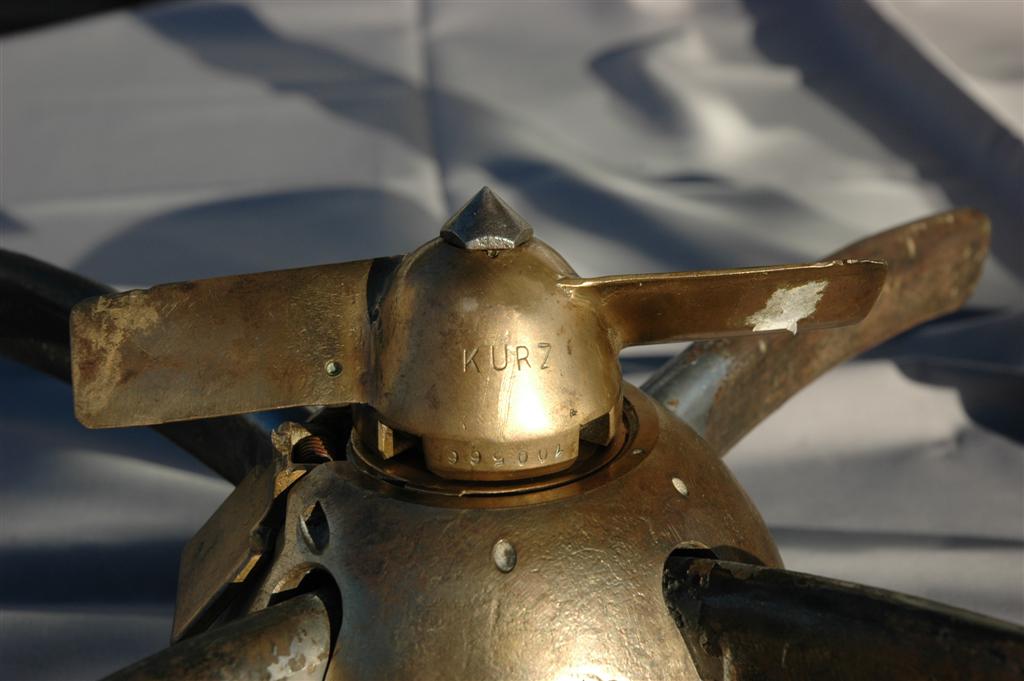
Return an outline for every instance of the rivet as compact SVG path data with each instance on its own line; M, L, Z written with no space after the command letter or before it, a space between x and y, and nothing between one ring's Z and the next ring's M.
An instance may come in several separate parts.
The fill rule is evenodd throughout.
M499 539L494 545L492 549L492 557L496 567L500 571L506 573L510 572L515 567L517 560L517 554L513 545L508 541L504 539Z
M672 477L672 484L678 493L684 497L688 497L688 489L685 483L681 479L677 477Z
M340 363L334 360L330 360L325 363L325 370L328 375L332 377L336 377L342 373L342 367Z
M639 448L634 448L631 453L638 456L644 454L645 449Z

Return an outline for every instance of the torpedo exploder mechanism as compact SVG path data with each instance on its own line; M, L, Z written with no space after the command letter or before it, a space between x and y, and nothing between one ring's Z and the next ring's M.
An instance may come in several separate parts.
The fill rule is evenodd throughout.
M1014 626L905 596L785 571L769 530L720 458L736 441L792 394L831 366L929 318L957 309L970 292L988 249L988 224L981 214L963 209L912 223L850 246L822 263L742 269L582 278L503 201L485 187L443 226L440 236L403 256L187 282L89 298L72 310L70 367L77 416L87 427L157 426L238 485L183 552L172 646L111 678L484 679L1019 678L1024 668L1024 635ZM639 389L623 381L617 355L624 347L670 341L697 341ZM308 420L280 424L267 447L251 437L209 438L211 430L236 428L236 414L315 405Z

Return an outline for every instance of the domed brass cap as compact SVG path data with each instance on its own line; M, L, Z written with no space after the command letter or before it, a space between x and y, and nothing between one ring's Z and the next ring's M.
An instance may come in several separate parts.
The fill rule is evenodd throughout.
M595 308L576 298L559 284L576 275L558 254L536 238L514 249L491 252L460 249L438 238L405 257L381 303L373 336L378 375L373 403L385 425L420 436L428 468L441 475L466 479L518 478L568 466L577 457L581 428L619 408L621 376L615 348ZM610 431L600 437L603 445L611 435Z
M407 448L421 452L428 469L446 478L499 480L544 475L573 463L581 438L607 444L618 428L622 389L617 353L628 345L757 333L789 333L859 321L870 309L886 276L884 263L851 261L719 271L580 278L556 252L533 236L528 224L486 187L444 225L441 236L401 259L380 259L173 284L97 298L77 305L72 316L72 370L78 419L90 427L143 425L300 405L362 404L356 430L386 458Z

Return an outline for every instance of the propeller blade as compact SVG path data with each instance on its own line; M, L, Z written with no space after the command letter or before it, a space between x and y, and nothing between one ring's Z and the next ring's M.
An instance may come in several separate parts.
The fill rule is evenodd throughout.
M763 681L798 679L862 680L1009 681L1024 678L1024 628L915 597L799 573L703 558L671 557L666 564L664 584L666 602L690 650L701 678L710 681L730 679L756 679Z
M323 681L331 651L331 628L328 612L322 600L315 594L301 595L175 644L133 665L106 677L103 681L177 681L181 679L230 679L234 681L263 681L267 679L287 679L291 681Z
M779 334L769 338L739 337L695 343L660 369L641 387L701 434L718 451L724 454L742 437L801 388L832 367L918 324L958 309L970 295L980 275L989 242L990 229L987 217L976 210L960 209L901 226L856 243L836 253L832 258L880 260L888 264L888 276L874 306L861 323L843 328L815 330L795 335Z
M71 381L69 334L69 318L74 305L86 298L112 293L110 288L25 255L0 249L0 327L5 331L0 336L0 354L67 382ZM267 433L251 419L238 416L154 426L156 431L204 463L223 477L236 484L254 467L265 465L273 459L274 451Z
M787 331L791 334L804 330L856 323L869 312L885 280L886 265L882 262L837 260L818 264L642 275L618 275L588 279L568 279L559 284L573 295L588 297L601 310L620 347L663 342Z
M74 308L71 319L72 367L76 414L84 425L95 428L144 425L297 406L363 402L368 345L367 279L376 260L360 261L170 284L85 301Z

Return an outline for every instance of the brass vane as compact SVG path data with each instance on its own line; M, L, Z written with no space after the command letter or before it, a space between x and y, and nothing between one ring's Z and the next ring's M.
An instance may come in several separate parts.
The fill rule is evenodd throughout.
M301 405L367 405L357 423L363 439L385 460L411 447L422 453L427 468L443 478L470 480L510 480L552 473L570 467L579 455L581 440L607 446L621 423L622 389L617 353L630 345L754 334L791 334L855 323L867 314L885 282L885 263L868 260L838 260L813 264L712 271L582 278L552 249L534 236L527 222L485 187L445 224L440 236L407 256L172 284L98 298L78 306L72 316L72 367L77 417L90 428L145 425Z

